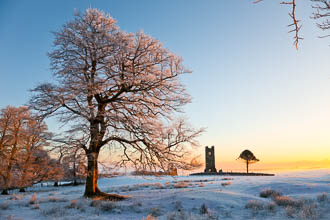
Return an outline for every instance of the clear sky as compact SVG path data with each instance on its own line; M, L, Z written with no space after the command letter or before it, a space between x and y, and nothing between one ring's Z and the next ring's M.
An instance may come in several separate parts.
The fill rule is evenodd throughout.
M182 79L194 101L185 107L190 123L197 127L206 127L207 130L200 139L202 146L215 145L217 168L223 167L230 169L226 164L234 164L245 167L235 160L243 149L250 149L261 160L259 167L266 166L299 168L320 167L330 167L330 38L318 39L317 36L324 34L316 28L314 21L309 18L312 11L309 1L297 1L297 17L302 20L303 27L300 34L306 39L301 41L299 52L292 45L292 35L286 33L289 29L285 26L291 22L288 16L289 6L279 5L279 1L269 0L257 5L247 0L242 1L224 0L166 0L161 1L147 0L98 0L90 1L80 0L34 1L0 0L0 108L10 105L18 106L27 102L31 93L27 92L38 83L50 80L49 60L46 53L51 50L53 38L51 31L56 31L67 21L73 18L74 9L82 11L89 7L98 8L112 15L117 21L121 29L131 32L142 30L163 42L164 46L184 58L186 66L192 70L193 74L185 75ZM204 157L204 147L199 150ZM55 127L51 121L49 125L51 129Z

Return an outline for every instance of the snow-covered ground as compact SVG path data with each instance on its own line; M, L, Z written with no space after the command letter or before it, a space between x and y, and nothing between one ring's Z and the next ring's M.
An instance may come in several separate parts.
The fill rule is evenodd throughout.
M130 196L128 200L117 202L94 200L88 200L82 197L84 186L43 187L39 185L28 189L26 193L15 192L8 196L0 196L0 219L68 219L72 220L79 219L154 219L150 216L160 219L290 219L330 219L330 170L316 170L311 171L280 173L273 177L252 176L248 177L210 176L182 176L176 177L124 176L99 180L99 185L102 191L110 193L116 193ZM268 193L267 189L278 191L283 195L264 198L260 197L260 192Z

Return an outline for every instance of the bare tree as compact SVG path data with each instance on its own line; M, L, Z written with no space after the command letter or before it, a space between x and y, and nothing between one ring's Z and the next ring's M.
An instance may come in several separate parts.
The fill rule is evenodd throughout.
M134 34L121 31L112 17L96 9L87 9L83 15L77 13L72 21L65 24L61 30L55 33L54 49L49 54L52 69L57 83L50 83L42 84L33 89L34 95L29 103L44 116L57 116L59 121L71 127L70 132L75 134L71 142L74 146L78 146L84 150L88 160L88 171L84 196L89 197L102 196L112 199L125 199L121 196L104 194L100 191L97 184L98 176L98 159L101 148L105 146L113 146L117 150L121 165L130 162L136 166L143 165L153 169L160 169L167 167L167 163L174 161L183 168L188 168L190 163L187 159L190 146L196 145L195 139L201 133L203 129L195 130L184 123L172 123L175 112L181 112L184 105L190 102L190 98L179 80L179 75L191 72L182 66L182 59L165 49L160 42L141 32ZM169 129L175 129L177 138L173 138L169 133Z
M248 172L248 168L249 164L255 163L259 161L260 160L256 158L252 152L248 150L244 150L237 159L239 159L243 160L246 164L247 174Z

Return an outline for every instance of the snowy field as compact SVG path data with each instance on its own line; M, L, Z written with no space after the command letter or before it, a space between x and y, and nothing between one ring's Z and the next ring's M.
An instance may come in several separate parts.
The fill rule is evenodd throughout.
M26 193L15 192L8 196L0 196L0 219L25 219L65 219L69 220L96 219L169 219L173 220L178 219L330 219L330 170L316 170L312 171L280 173L273 177L258 177L202 176L157 177L125 176L98 180L102 191L110 193L117 193L130 196L127 200L119 202L92 200L83 198L84 186L43 187L37 186L28 189Z

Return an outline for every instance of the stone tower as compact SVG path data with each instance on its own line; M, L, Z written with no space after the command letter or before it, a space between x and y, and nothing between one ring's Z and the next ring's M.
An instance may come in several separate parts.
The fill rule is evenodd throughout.
M205 148L205 168L204 172L217 172L216 168L215 167L215 159L214 150L214 146L213 146L209 148L208 147L207 145Z

